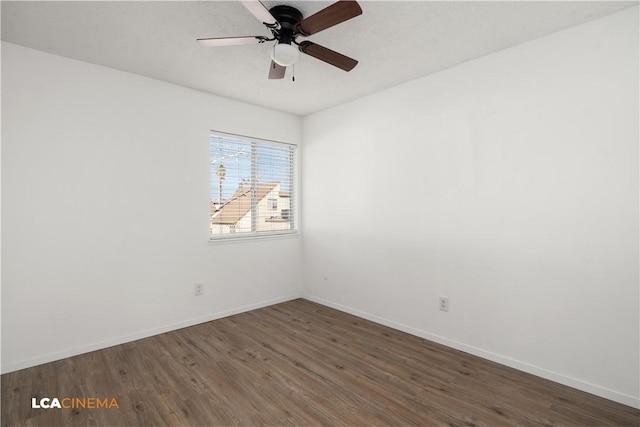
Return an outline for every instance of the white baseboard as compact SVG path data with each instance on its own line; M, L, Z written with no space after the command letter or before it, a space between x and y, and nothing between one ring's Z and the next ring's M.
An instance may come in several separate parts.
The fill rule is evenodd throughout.
M306 294L301 297L309 300L383 325L462 351L504 365L589 393L617 402L640 409L640 399L636 397L619 392L570 377L495 353L434 334L374 315L315 296Z
M570 377L498 354L453 340L422 330L390 320L315 296L304 293L295 293L286 296L270 299L188 320L142 331L131 334L62 351L56 352L3 365L1 370L3 374L109 347L211 321L299 298L303 298L413 335L507 366L580 390L636 408L640 409L640 399L632 396Z
M3 374L74 356L145 338L152 336L211 321L257 309L303 297L300 293L296 293L285 296L267 300L203 316L134 333L58 352L51 353L40 356L2 365L1 373Z

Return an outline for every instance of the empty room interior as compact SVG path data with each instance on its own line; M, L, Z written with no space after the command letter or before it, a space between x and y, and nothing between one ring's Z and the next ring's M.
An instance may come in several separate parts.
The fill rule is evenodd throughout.
M639 138L639 10L638 1L245 1L1 1L1 426L274 425L389 426L408 425L640 425Z

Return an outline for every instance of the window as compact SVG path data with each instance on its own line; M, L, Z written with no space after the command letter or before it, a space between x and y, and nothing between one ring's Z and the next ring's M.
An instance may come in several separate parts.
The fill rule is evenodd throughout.
M281 143L216 132L212 132L210 138L210 235L212 240L291 233L295 233L295 145Z

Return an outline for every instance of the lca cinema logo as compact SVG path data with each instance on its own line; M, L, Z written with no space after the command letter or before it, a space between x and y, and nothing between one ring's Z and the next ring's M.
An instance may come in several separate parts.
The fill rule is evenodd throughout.
M89 409L98 409L105 408L110 409L115 408L119 408L118 402L116 398L82 397L65 397L61 398L55 397L51 398L47 397L37 398L39 397L32 397L31 402L31 408L38 409L74 409L78 408Z

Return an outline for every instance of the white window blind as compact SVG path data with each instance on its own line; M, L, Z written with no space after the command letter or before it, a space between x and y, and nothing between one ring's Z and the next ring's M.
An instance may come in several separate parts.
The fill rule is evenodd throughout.
M296 145L288 144L220 133L212 132L210 138L210 239L222 239L290 233L295 232L295 158Z

